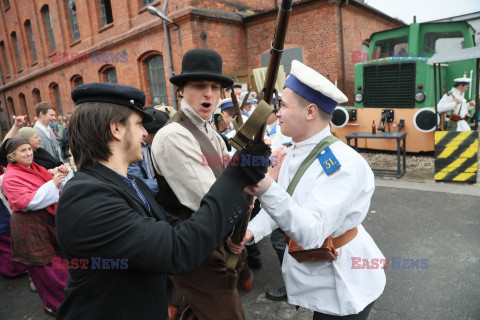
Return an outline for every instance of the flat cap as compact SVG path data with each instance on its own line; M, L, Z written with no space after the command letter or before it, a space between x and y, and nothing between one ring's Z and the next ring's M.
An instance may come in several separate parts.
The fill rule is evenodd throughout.
M150 107L151 108L146 108L145 107L144 112L148 114L154 118L154 120L143 124L144 127L148 133L155 133L160 129L166 124L170 117L169 116L166 112Z
M110 103L125 106L133 109L142 114L143 122L148 122L153 120L152 116L143 111L143 107L145 103L146 96L143 91L134 87L130 86L112 83L99 83L95 82L78 86L72 90L71 97L75 104L80 104L86 102L99 102Z

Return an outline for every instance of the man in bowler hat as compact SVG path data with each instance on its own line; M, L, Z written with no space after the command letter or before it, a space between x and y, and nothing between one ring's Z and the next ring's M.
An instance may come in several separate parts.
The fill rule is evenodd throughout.
M69 278L65 293L65 299L57 311L57 319L168 319L166 296L166 275L187 273L199 266L231 231L234 225L249 208L242 195L245 186L256 183L264 174L266 167L234 167L228 166L204 197L201 205L191 219L170 225L168 218L143 180L126 175L129 164L143 160L141 142L148 134L141 123L153 120L151 116L142 110L145 100L144 92L132 87L109 83L92 83L76 87L72 92L72 98L77 105L70 119L69 135L71 151L79 170L64 188L57 206L56 219L58 242L65 258L64 264L69 270ZM256 145L243 151L248 155L265 156L270 152L264 146Z
M216 51L205 49L194 49L185 53L182 62L182 72L170 78L170 82L177 87L177 92L182 96L181 108L155 136L152 146L152 156L158 175L160 201L169 213L181 219L187 218L200 207L202 199L224 170L226 161L229 157L225 143L209 122L220 100L221 89L233 86L233 80L222 74L222 58ZM189 306L182 315L185 319L191 316L197 319L245 319L237 290L229 288L225 260L225 250L223 244L211 252L207 260L201 266L190 273L179 276L170 276L176 288L181 292Z

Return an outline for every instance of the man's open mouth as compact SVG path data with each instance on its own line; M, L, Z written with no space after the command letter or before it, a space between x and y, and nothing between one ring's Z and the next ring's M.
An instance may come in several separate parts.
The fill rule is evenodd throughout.
M201 104L204 109L209 109L211 106L211 104L209 103L203 103Z

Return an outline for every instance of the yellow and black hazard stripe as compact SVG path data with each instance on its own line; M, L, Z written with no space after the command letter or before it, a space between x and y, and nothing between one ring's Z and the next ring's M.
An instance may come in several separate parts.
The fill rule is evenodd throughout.
M437 131L435 134L435 180L447 182L476 182L478 165L478 132L474 131L459 132L447 131Z

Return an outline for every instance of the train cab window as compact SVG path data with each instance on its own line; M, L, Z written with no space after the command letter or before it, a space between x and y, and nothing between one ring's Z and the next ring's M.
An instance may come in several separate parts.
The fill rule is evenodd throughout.
M465 48L465 44L463 35L461 31L450 31L448 32L434 32L426 33L424 37L424 52L431 54L435 53L455 50L459 50Z
M376 41L375 44L372 57L380 57L401 56L405 55L408 51L408 35L399 37L381 40Z

